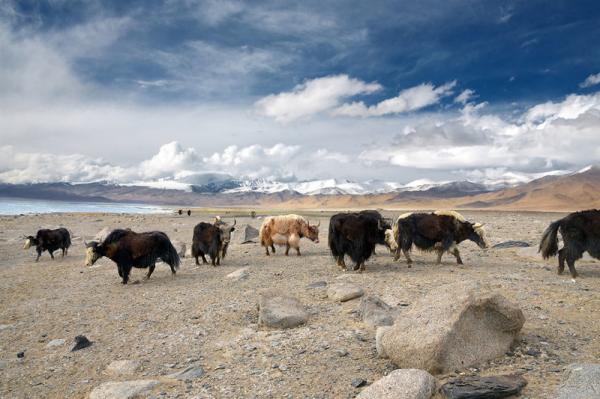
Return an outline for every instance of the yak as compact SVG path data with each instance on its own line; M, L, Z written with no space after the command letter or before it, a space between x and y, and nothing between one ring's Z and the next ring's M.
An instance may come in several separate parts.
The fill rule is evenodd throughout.
M316 243L320 242L318 237L320 222L316 225L311 226L308 220L301 216L293 214L287 215L273 216L265 218L259 230L259 236L261 245L265 247L267 256L269 256L269 246L275 254L275 249L274 244L286 247L285 255L288 256L290 248L296 248L297 256L301 256L299 245L300 238L306 237Z
M539 249L544 259L554 256L558 253L558 268L557 270L559 275L564 272L565 260L567 264L572 278L576 278L578 274L575 268L575 261L581 258L583 253L587 251L590 256L600 260L600 210L593 209L572 213L563 218L552 223L546 229L543 234L539 245ZM563 239L563 248L558 250L558 239L557 235L559 230Z
M236 220L234 219L233 225L229 225L217 216L213 224L201 222L195 226L193 235L192 248L192 256L195 257L196 265L199 265L198 257L202 257L203 264L208 264L205 255L210 255L212 266L220 265L220 261L225 258L231 238L231 233L235 230Z
M149 268L146 279L149 279L155 268L156 261L160 259L169 265L174 276L180 264L179 255L166 234L159 231L155 231L139 233L129 230L115 229L101 242L93 241L85 244L87 249L86 256L86 266L91 266L99 259L104 256L114 261L117 265L119 275L122 279L122 284L127 284L132 267L141 268Z
M330 250L338 265L345 271L347 270L344 258L346 254L355 262L354 270L364 271L364 264L374 252L376 244L387 245L391 250L395 250L395 243L390 224L384 220L377 211L377 215L367 212L361 212L357 213L339 213L332 216L330 220L328 242Z
M468 222L460 213L453 211L436 211L432 213L407 213L399 216L394 226L394 234L397 244L396 254L393 260L398 261L401 251L406 258L408 267L411 267L412 261L409 253L413 245L422 250L437 252L437 264L440 264L444 252L448 252L455 256L458 264L463 264L457 245L467 239L473 241L481 248L488 248L488 244L483 224Z
M71 245L71 240L69 231L65 228L59 228L54 230L48 229L39 229L35 237L31 236L24 237L26 240L23 249L29 249L33 244L36 248L37 254L36 262L38 261L43 251L48 251L52 259L54 259L53 252L59 249L62 249L62 257L68 254L68 250Z

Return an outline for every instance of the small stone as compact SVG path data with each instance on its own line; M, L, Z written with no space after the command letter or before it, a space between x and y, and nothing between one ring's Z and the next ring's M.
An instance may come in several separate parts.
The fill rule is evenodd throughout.
M344 357L348 355L350 353L345 349L338 349L337 351L336 349L336 354L340 357Z
M443 385L440 390L449 399L501 398L518 394L527 384L527 381L522 377L518 375L503 375L499 376L482 377L478 376L469 376L453 379Z
M106 371L111 374L118 375L129 375L133 374L138 371L141 365L140 362L133 360L118 360L110 363L107 367Z
M75 344L73 348L72 347L71 352L77 351L88 347L92 345L94 343L85 336L83 335L79 335L75 337Z
M204 375L204 371L201 367L192 365L181 371L168 375L167 377L178 380L187 381L199 378Z
M327 286L327 282L325 281L318 281L307 285L307 288L312 289L320 288L324 288Z
M274 293L263 293L259 299L259 325L275 328L279 328L283 329L296 327L306 323L308 319L308 314L305 309L303 304L295 298Z
M371 327L386 326L393 326L394 320L391 314L392 307L377 297L370 295L362 298L359 308L359 313L361 316L364 323Z
M63 345L65 343L65 339L54 339L47 343L46 348L49 348Z
M238 281L248 278L249 275L248 268L246 267L237 270L227 275L226 278Z
M150 390L161 383L156 380L133 380L135 381L115 382L106 382L95 388L89 395L89 399L130 399L138 396Z
M17 358L24 358L25 354L25 351L21 351L17 353Z
M351 384L354 388L358 388L366 385L368 381L362 378L354 378L351 383Z
M340 283L335 283L329 286L327 293L329 298L335 301L344 302L356 298L361 297L364 293L363 289L351 283L344 282Z
M579 399L598 398L600 390L600 364L588 364L572 364L567 367L563 380L557 391L556 399Z

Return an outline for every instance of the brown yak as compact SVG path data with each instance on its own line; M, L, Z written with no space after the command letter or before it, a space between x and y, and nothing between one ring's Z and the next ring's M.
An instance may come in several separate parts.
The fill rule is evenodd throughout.
M274 244L281 246L286 246L286 250L285 255L287 256L290 248L295 248L299 257L300 255L299 242L301 238L305 237L316 243L319 243L318 234L318 230L320 223L316 225L311 226L307 219L301 216L293 214L267 217L262 224L259 232L260 244L266 248L266 255L269 256L269 246L275 254Z

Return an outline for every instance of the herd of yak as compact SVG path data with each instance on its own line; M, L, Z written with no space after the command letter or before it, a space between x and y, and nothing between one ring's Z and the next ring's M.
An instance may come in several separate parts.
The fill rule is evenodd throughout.
M399 216L394 223L376 211L368 210L359 212L334 214L330 219L328 237L329 248L338 266L346 270L345 258L346 254L354 263L354 270L364 271L365 262L374 253L376 245L386 245L397 261L403 253L409 268L412 262L410 251L413 246L422 250L436 252L438 264L445 252L452 254L459 265L463 263L457 246L461 241L470 240L482 248L487 248L488 244L482 224L469 222L459 213L452 211L438 211L430 213L406 213ZM107 257L115 262L123 284L127 284L132 267L148 268L147 279L153 273L156 261L161 260L169 265L174 275L180 263L179 255L166 234L159 231L137 233L129 229L115 229L102 240L86 243L86 265L91 266L101 257ZM544 259L558 255L558 273L562 274L566 262L573 278L578 277L574 264L587 251L593 258L600 259L600 210L587 210L569 214L565 217L550 224L542 236L539 249ZM300 257L299 240L304 237L318 244L319 224L313 226L304 217L292 214L265 218L259 232L260 244L265 247L267 256L275 252L275 246L285 246L285 256L292 247ZM221 259L225 258L236 222L230 225L217 216L214 223L199 222L193 230L192 255L199 265L199 257L206 264L208 255L213 266L220 264ZM70 234L65 227L53 230L43 229L38 231L36 236L26 236L25 249L35 246L38 260L44 250L54 259L53 251L62 250L62 257L66 255L71 244ZM558 250L558 231L563 238L563 248Z

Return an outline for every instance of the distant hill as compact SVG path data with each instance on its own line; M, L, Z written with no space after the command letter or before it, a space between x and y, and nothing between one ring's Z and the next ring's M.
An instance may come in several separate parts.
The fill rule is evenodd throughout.
M543 177L521 185L493 191L486 185L465 181L398 188L382 193L349 194L347 188L351 183L341 181L340 186L346 189L321 184L318 190L306 191L312 194L301 193L283 186L283 190L264 192L257 189L222 192L222 188L232 186L225 184L212 190L199 189L195 186L188 190L165 189L141 186L127 186L104 183L70 184L66 183L13 184L0 184L0 196L73 201L128 202L195 207L243 206L252 207L298 209L317 209L321 208L338 209L375 208L402 209L429 209L440 208L543 211L569 211L593 208L600 208L600 167L594 166L573 174Z

